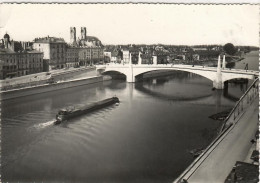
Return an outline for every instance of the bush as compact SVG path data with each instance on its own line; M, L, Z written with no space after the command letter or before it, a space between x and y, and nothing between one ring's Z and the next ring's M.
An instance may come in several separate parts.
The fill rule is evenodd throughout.
M237 49L235 47L232 43L228 43L224 45L223 49L225 52L226 53L230 55L234 55L236 53Z

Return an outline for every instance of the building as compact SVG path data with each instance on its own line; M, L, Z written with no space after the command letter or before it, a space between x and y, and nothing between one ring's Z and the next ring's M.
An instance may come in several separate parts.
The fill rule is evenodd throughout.
M1 48L0 51L0 60L4 62L2 65L2 75L3 75L2 79L16 77L18 76L18 60L17 55L14 51L9 48Z
M138 48L137 47L133 47L133 46L129 48L129 52L131 53L131 58L132 64L138 64L139 56L139 52L140 52Z
M16 77L35 73L42 72L43 70L43 53L36 50L32 50L31 46L32 44L28 42L21 42L10 40L10 36L6 33L3 40L1 40L0 49L0 60L2 61L1 65L2 69L1 75L1 79Z
M3 75L3 71L4 61L0 60L0 80L4 79Z
M106 63L110 63L112 59L112 51L106 51L108 50L104 51L104 62Z
M206 51L209 50L205 47L192 47L192 50L195 51Z
M66 50L66 67L78 67L79 65L79 48L71 46L72 45L67 45Z
M142 61L141 65L142 64L153 64L153 57L151 53L146 53L141 55Z
M192 57L193 57L193 61L199 61L200 59L200 58L199 54L193 54Z
M119 49L114 49L111 54L111 62L114 63L121 63L123 58L123 52Z
M44 58L43 56L44 62L45 64L49 66L49 70L53 69L57 69L64 68L66 65L66 44L63 38L49 37L48 35L47 37L41 38L37 38L35 39L33 44L33 48L39 51L44 53Z
M158 51L154 51L153 55L157 57L157 64L165 64L170 63L170 61L169 52L165 51L157 50Z
M123 64L128 64L130 60L130 54L129 50L124 50L122 51L123 55L123 61L122 59Z
M99 63L104 61L104 47L99 39L93 36L87 36L87 32L86 27L81 27L81 34L80 38L76 39L76 29L75 27L71 27L70 30L70 40L71 40L70 44L75 47L79 48L78 53L79 51L79 64L82 65L90 65Z

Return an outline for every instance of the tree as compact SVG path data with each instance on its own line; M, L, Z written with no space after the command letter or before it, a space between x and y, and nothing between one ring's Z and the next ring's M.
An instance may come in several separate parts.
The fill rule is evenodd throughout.
M225 52L226 53L230 55L234 55L236 52L237 51L235 47L232 43L228 43L226 44L225 44L223 48Z

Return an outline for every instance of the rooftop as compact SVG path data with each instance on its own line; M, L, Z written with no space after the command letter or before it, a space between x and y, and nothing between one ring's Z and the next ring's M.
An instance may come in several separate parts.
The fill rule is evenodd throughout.
M13 50L9 48L0 48L0 54L14 54L29 53L42 53L42 52L35 50L25 50L16 52Z
M17 53L11 49L7 48L0 48L0 54L8 54Z
M35 38L34 41L36 43L65 43L65 40L62 38L52 37L46 36L48 37L39 38Z
M103 47L102 43L101 42L97 37L91 36L87 36L86 39L78 39L77 44L81 47Z

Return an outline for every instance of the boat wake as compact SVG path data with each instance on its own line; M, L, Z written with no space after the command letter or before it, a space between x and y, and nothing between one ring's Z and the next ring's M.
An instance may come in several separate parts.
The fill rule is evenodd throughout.
M49 121L34 125L34 128L39 129L41 129L47 127L51 125L53 125L56 120L54 119L50 121Z

